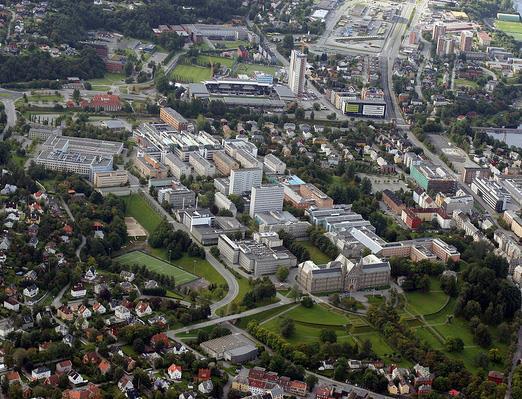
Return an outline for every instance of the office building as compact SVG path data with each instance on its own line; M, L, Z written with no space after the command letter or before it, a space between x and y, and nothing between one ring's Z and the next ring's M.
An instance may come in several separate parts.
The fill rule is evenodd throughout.
M284 200L296 208L305 209L314 206L318 208L331 208L333 205L333 199L328 196L314 185L310 183L305 183L305 184L289 186L291 185L284 185Z
M225 235L220 235L218 241L218 248L222 258L233 264L237 264L246 271L256 277L275 273L280 266L291 268L297 265L297 258L282 246L282 242L276 233L256 233L253 240L249 240L235 241Z
M241 150L243 150L249 153L254 157L257 157L258 152L258 148L255 144L250 142L246 139L240 138L234 138L228 139L223 140L223 146L227 154L236 160L236 153Z
M210 177L214 176L216 172L214 164L209 161L203 157L197 152L191 152L189 155L189 163L193 168L195 173L199 176L203 176Z
M453 220L456 228L464 231L466 236L472 237L474 241L486 240L486 238L480 231L471 221L468 215L464 212L460 210L455 210L452 215Z
M213 161L217 169L221 174L225 176L229 176L232 170L240 168L240 164L231 157L227 155L225 151L217 151L213 153Z
M477 178L488 179L491 175L491 170L486 167L481 167L477 165L471 166L465 166L462 168L460 177L463 183L470 185L474 179Z
M282 211L283 207L284 193L284 189L279 185L257 185L252 187L251 196L251 204L249 214L253 219L258 212L278 211Z
M474 193L478 195L493 209L497 212L503 212L505 209L506 211L507 203L510 202L511 195L505 190L503 186L496 182L480 178L475 178L471 185L471 189Z
M446 34L446 27L443 23L439 22L438 22L433 25L432 34L432 39L436 44L438 40L438 39Z
M200 345L201 349L211 358L215 358L217 360L222 360L229 361L236 364L244 363L255 359L258 353L256 345L242 334L240 333L235 333L203 342Z
M166 153L163 159L164 164L170 171L172 175L178 180L180 180L182 176L188 177L192 174L192 170L191 166L187 163L183 162L180 158L172 153Z
M43 125L35 125L33 124L30 128L27 136L31 139L36 139L44 141L48 139L49 137L54 136L62 136L62 128L54 128L49 126Z
M188 122L183 116L173 109L169 107L161 107L160 110L160 119L177 130L181 132L183 130L187 130L188 126Z
M34 161L38 165L50 170L62 172L75 173L85 177L92 181L96 173L109 172L113 171L113 160L112 156L97 155L70 150L65 151L57 149L43 149L39 154Z
M242 168L257 168L262 170L263 168L263 163L256 158L257 157L253 155L249 152L243 149L240 149L235 152L234 151L234 156L232 156L235 160L239 162Z
M351 210L351 205L338 204L332 207L322 208L312 207L306 210L305 213L310 219L313 224L320 227L328 232L334 232L349 231L354 228L359 227L365 227L374 231L374 229L370 222L366 220L359 214Z
M158 201L160 204L167 203L171 208L176 209L182 209L192 207L195 205L195 192L182 185L181 183L176 182L172 182L171 186L165 188L159 189L157 193L158 197Z
M456 196L446 196L440 193L437 196L435 201L438 205L442 207L447 214L452 215L454 211L458 210L468 214L473 209L474 200L472 196L468 195L463 192L459 190Z
M255 212L254 218L259 227L259 232L278 232L283 231L289 234L294 238L299 239L304 239L308 237L309 231L313 226L307 221L300 220L287 211L283 211L275 211Z
M110 141L66 136L61 136L51 135L41 146L42 149L57 150L64 152L75 152L83 154L89 154L99 156L112 156L121 154L123 151L123 143L114 141Z
M140 175L146 178L159 179L163 179L167 178L168 174L168 169L162 164L154 158L146 154L142 157L135 157L133 164L136 169Z
M510 226L511 230L519 239L522 238L522 218L519 217L514 211L510 210L506 210L503 215L503 217L507 224Z
M234 217L237 215L237 209L234 203L224 194L219 191L215 193L214 198L214 203L218 208L220 210L227 210L231 212Z
M289 74L288 82L290 88L295 95L299 96L303 95L304 91L305 84L306 78L305 78L307 58L306 54L303 53L298 50L292 50L290 59Z
M94 187L99 188L114 187L127 185L128 181L128 172L124 170L115 170L117 171L101 172L96 172L94 175Z
M239 169L231 170L230 177L229 194L241 195L248 192L251 192L254 186L260 186L262 182L262 177L263 173L262 169L256 168L249 168L247 169Z
M335 260L323 265L317 265L311 260L306 261L298 265L297 282L304 290L310 293L355 291L367 289L388 287L390 283L390 276L391 270L389 262L380 259L376 256L372 254L366 256L355 262L340 254Z
M469 31L462 31L460 37L460 45L459 47L461 52L467 52L471 51L473 42L473 32Z
M273 154L267 154L264 158L263 164L264 168L267 173L282 175L284 175L284 174L286 170L286 164Z
M426 161L423 161L416 164L412 164L410 167L410 176L415 180L418 185L426 191L433 191L447 193L453 193L456 191L457 183L455 179L451 177L441 168L436 166L430 162Z

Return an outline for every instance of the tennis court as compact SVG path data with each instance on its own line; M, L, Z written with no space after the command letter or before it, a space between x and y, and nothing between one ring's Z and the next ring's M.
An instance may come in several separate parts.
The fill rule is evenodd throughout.
M141 251L131 251L114 259L122 265L143 265L153 272L171 277L174 277L176 285L182 285L188 283L197 279L198 277L160 259L151 256Z

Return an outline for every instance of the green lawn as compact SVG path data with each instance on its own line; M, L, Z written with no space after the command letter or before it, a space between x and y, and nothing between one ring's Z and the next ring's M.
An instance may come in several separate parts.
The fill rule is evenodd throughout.
M310 309L303 306L300 306L287 313L285 316L291 318L297 322L316 324L326 326L342 326L349 323L349 319L345 316L323 306L315 303Z
M150 235L158 226L162 222L162 217L153 209L150 206L143 197L138 194L133 194L124 198L126 206L126 216L134 217Z
M307 241L300 241L299 243L303 245L308 251L310 254L311 260L315 263L319 265L323 264L328 263L331 259L312 243L313 242Z
M178 64L174 69L171 74L171 78L178 81L183 82L199 82L205 80L211 79L211 70L210 68L193 65L188 65Z
M236 72L238 74L245 74L249 75L255 72L256 71L263 72L269 74L274 75L279 68L277 67L267 65L257 64L240 64L237 69Z
M63 98L61 95L57 95L51 94L52 95L47 94L43 94L35 93L35 94L28 96L28 101L31 102L57 102L63 100Z
M473 89L478 89L478 87L479 87L477 83L471 80L465 79L455 79L455 86L458 87L467 87Z
M193 281L198 278L196 276L172 264L170 264L162 260L151 256L139 251L133 251L115 258L115 261L123 265L132 265L136 264L146 266L151 271L171 277L175 278L176 285L181 285Z
M247 41L243 40L238 40L234 41L215 41L211 42L217 47L215 48L232 49L236 49L240 46L242 45L246 47L247 47L251 44Z
M405 293L407 301L407 305L406 309L412 313L416 314L425 315L435 313L441 309L442 309L448 300L448 296L441 290L439 280L435 278L432 278L429 292L414 291Z
M197 58L198 63L203 64L211 63L216 64L220 64L224 66L226 66L230 68L234 64L235 60L231 58L221 57L217 56L203 55L199 55Z
M172 262L177 267L199 277L203 278L211 284L220 285L226 285L226 282L219 272L207 261L203 259L191 257L185 254L183 257ZM166 249L162 248L151 249L151 254L156 257L161 259L168 260L168 255Z
M114 84L123 84L126 77L122 74L112 73L106 73L104 77L96 79L92 79L88 81L93 87L94 89L94 86L110 86Z
M249 316L239 319L238 326L243 329L247 327L248 323L253 320L257 320L261 325L267 320L275 316L280 314L290 308L297 305L292 303L275 308L267 310L263 312L255 314L256 315Z
M515 22L501 21L497 20L496 22L495 20L495 27L500 30L516 39L517 40L522 41L522 22Z

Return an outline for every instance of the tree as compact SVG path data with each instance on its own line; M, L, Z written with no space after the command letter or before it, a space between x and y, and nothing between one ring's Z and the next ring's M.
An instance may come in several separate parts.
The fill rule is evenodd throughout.
M325 343L330 342L328 343L333 343L337 342L337 336L334 330L328 329L322 329L320 333L320 337L319 337L321 342Z
M306 295L302 297L301 301L301 305L305 307L306 308L311 308L314 304L314 303L311 297L307 295Z
M492 340L491 335L486 325L481 323L476 327L476 328L474 332L474 338L478 345L482 346L483 347L489 347L491 344Z
M81 99L80 91L77 89L75 89L74 88L72 97L74 102L78 105Z
M136 338L133 342L133 348L138 354L143 353L145 349L145 345L143 339L141 338Z
M294 334L295 330L295 324L293 320L289 318L284 318L280 325L280 331L281 335L285 338L289 338Z
M283 282L286 280L289 274L289 271L287 267L281 266L277 269L277 270L275 275L278 280L278 281Z
M309 391L312 392L314 388L318 381L318 377L312 374L307 374L304 380L304 381L308 386Z
M458 338L449 338L446 342L446 347L449 352L462 352L464 348L464 343L462 339L457 337Z
M305 112L303 108L299 107L295 110L295 117L297 120L304 119L305 117Z
M292 50L294 47L294 39L292 34L286 34L283 38L282 45L285 49Z

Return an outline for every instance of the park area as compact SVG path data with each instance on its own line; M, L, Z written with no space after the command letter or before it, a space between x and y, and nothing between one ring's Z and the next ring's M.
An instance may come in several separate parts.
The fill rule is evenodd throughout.
M132 195L125 197L124 201L126 205L126 212L125 216L133 218L136 222L144 228L149 234L153 232L158 226L162 220L161 216L149 205L143 197L138 194L132 194Z
M502 31L508 35L512 36L515 40L522 41L522 22L518 22L502 21L498 20L494 22L497 29Z
M173 277L177 286L191 282L197 279L198 277L184 270L162 260L146 254L140 251L133 251L115 258L115 261L124 266L139 265L143 265L150 271L170 277Z

